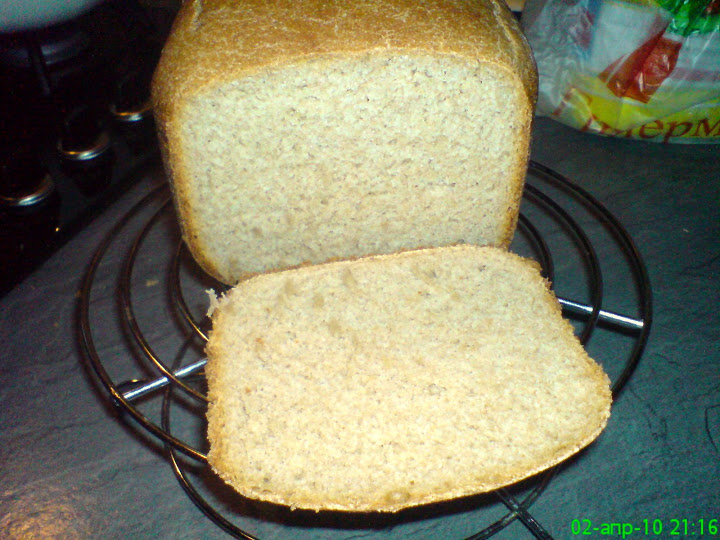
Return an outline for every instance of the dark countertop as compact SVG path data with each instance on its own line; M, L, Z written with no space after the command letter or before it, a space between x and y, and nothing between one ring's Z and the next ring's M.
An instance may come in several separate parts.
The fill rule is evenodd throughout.
M662 520L663 535L647 537L668 537L675 520L686 520L696 534L703 519L706 538L711 519L720 519L720 327L717 308L720 301L720 146L675 146L602 138L582 133L541 118L534 131L533 159L568 176L600 200L627 228L646 262L654 296L654 322L647 347L638 367L614 405L610 423L596 443L560 471L529 511L555 538L572 538L572 525L629 523L642 529L645 520ZM196 508L175 479L159 444L132 423L122 422L81 352L77 336L77 308L83 274L103 237L131 205L161 181L161 172L156 169L0 302L0 331L4 350L0 362L0 525L4 538L225 538L225 534ZM370 526L341 517L323 518L247 506L234 516L259 538L462 538L482 528L506 511L494 498L479 498L466 505L367 522ZM99 269L92 299L94 333L99 355L117 377L134 375L129 347L117 320L115 282L107 275L123 261L121 251L110 251ZM167 252L173 228L163 226L148 238L145 259L132 282L139 324L159 316L178 326L155 307L164 296L165 270L153 259ZM183 343L163 328L146 327L156 349L172 359L184 355ZM531 538L529 532L516 521L494 538ZM606 358L614 353L604 342L590 343L591 354ZM646 538L639 529L626 538Z

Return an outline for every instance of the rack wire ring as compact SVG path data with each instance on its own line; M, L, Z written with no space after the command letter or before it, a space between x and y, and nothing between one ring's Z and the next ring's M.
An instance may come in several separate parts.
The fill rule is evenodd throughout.
M152 198L162 195L168 197L166 186L162 185L155 189L137 203L118 221L101 243L93 257L84 278L80 297L79 324L80 340L93 368L118 408L126 412L145 429L163 441L167 449L170 462L181 485L199 508L223 529L237 537L252 540L258 540L231 523L213 509L191 485L174 452L179 451L200 462L207 462L204 453L171 434L169 420L169 405L174 388L189 391L162 362L158 369L164 373L163 367L169 372L168 385L163 394L162 425L159 426L136 409L110 377L102 364L93 339L90 316L90 294L98 267L113 240ZM648 339L652 318L652 302L650 284L646 268L637 248L627 231L605 207L586 191L555 171L532 161L529 168L529 172L559 186L570 193L593 211L608 228L628 259L639 296L641 322L630 357L620 375L611 386L616 397L634 372ZM533 197L567 224L583 248L583 257L593 272L591 289L592 303L581 338L584 344L591 336L601 312L602 286L599 263L591 243L577 223L539 189L527 183L525 196ZM506 516L465 540L481 540L494 535L516 519L521 519L536 538L545 538L541 527L534 528L526 522L534 520L527 510L544 490L557 471L559 465L537 476L538 482L521 503L505 491L497 493L498 498L511 510ZM520 215L519 226L530 239L539 254L545 275L552 279L554 272L552 256L541 235L529 219ZM175 252L172 274L173 297L184 317L195 333L206 339L198 323L193 320L180 291L179 260L184 248L181 243ZM155 220L159 214L168 209L167 200L150 220ZM123 292L124 301L131 307L129 289ZM133 263L128 263L125 272L131 273Z

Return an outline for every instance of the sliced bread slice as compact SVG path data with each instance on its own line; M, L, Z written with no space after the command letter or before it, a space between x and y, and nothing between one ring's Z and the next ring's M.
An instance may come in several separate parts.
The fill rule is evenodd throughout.
M608 376L585 352L535 263L496 247L454 246L337 262L259 276L242 282L219 300L207 349L209 463L222 478L243 495L296 508L387 512L492 490L528 477L565 459L596 439L609 417L611 398Z

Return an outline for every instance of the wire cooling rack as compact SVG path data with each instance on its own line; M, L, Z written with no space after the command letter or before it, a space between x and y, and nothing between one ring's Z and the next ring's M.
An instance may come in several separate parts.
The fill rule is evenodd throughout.
M459 511L457 507L436 505L431 509L416 509L400 515L331 515L286 511L272 505L243 500L214 477L207 466L205 431L206 396L203 349L209 322L204 312L208 304L207 288L219 292L225 288L201 272L188 253L179 235L168 187L164 183L147 194L116 223L98 247L87 270L80 295L79 338L89 360L123 421L129 416L141 430L152 435L145 443L161 442L178 483L202 512L224 531L237 538L258 540L257 531L268 521L305 531L315 525L335 539L364 528L410 526L419 519L442 519L445 514ZM531 161L529 169L513 251L537 260L557 293L565 316L572 322L581 341L611 377L613 394L616 398L632 374L642 354L650 332L652 313L651 287L643 260L631 237L618 220L588 192L560 174L540 164ZM561 469L560 465L519 484L461 502L461 510L480 509L471 535L458 530L455 537L471 540L488 539L518 520L535 539L552 538L532 514L530 508ZM117 331L114 338L107 323Z

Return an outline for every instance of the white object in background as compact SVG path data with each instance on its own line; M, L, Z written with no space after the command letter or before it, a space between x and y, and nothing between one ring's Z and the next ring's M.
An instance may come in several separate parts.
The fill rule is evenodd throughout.
M663 33L667 27L672 17L668 12L655 5L637 4L614 0L604 0L600 4L592 29L592 39L590 53L584 68L585 72L594 74L603 72L612 62L621 62L650 39Z
M0 0L0 33L37 29L65 22L82 14L102 2L104 0Z

